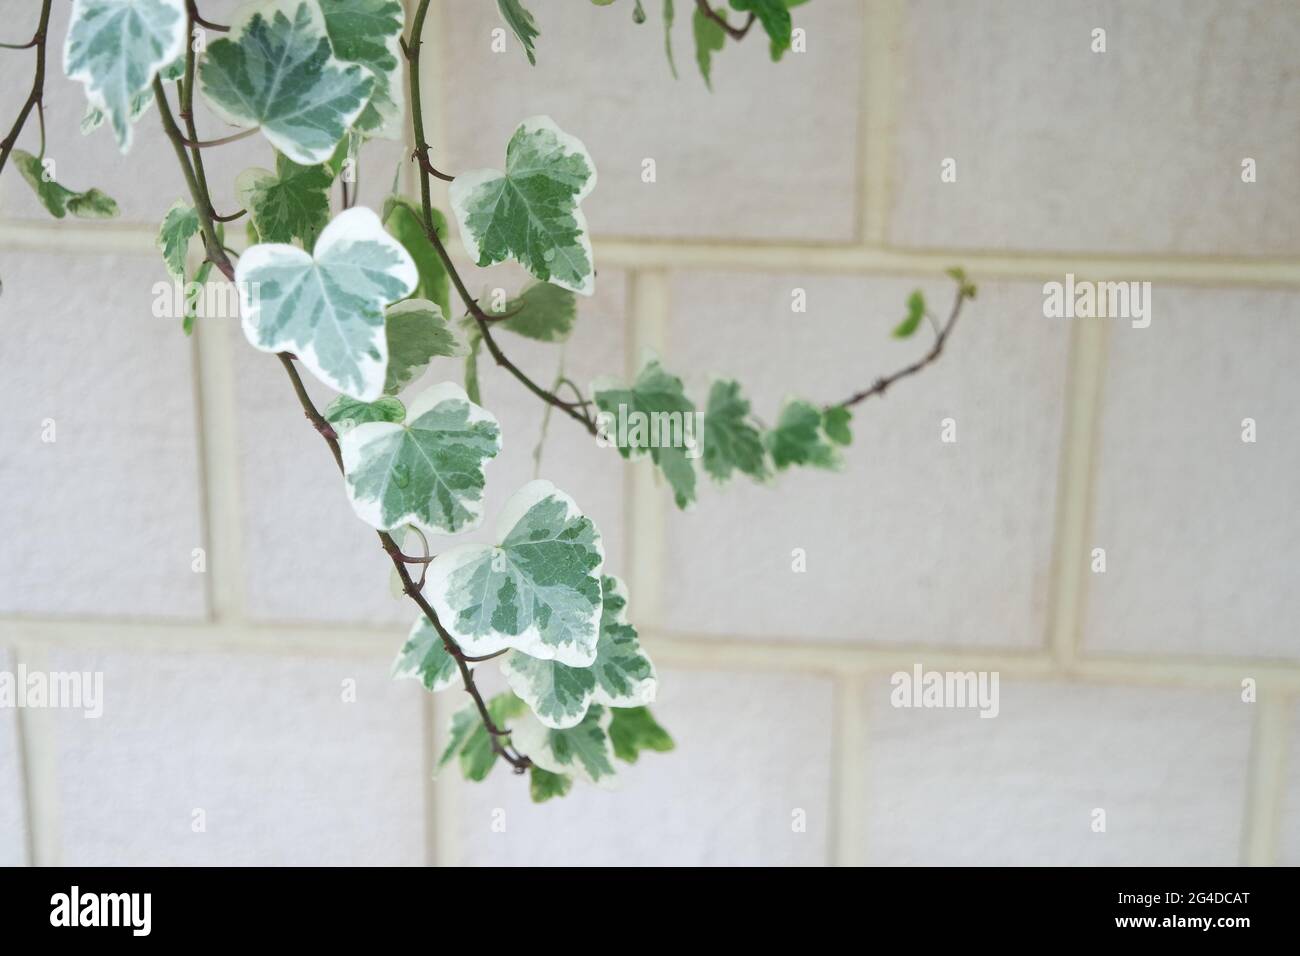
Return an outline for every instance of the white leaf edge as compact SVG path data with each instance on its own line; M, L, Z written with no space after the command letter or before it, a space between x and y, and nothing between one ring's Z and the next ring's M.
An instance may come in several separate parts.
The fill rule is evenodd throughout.
M423 686L423 678L417 665L403 666L403 650L406 644L413 640L418 632L426 627L435 631L435 639L441 642L441 638L426 617L422 615L415 620L395 658L391 671L391 678L396 679L414 679ZM454 685L460 676L459 668L455 667L449 676L436 682L430 690L435 693ZM476 666L475 662L466 661L467 666L471 672Z
M457 570L494 552L528 511L542 500L554 496L566 503L565 521L585 516L573 498L545 479L536 479L525 484L508 499L496 521L495 546L480 544L466 544L441 552L430 565L426 587L429 599L444 624L462 649L473 656L481 656L512 648L539 659L556 661L575 667L589 667L594 661L603 601L595 608L591 618L594 635L589 654L577 645L554 646L544 643L535 622L520 634L476 637L460 634L450 622L456 621L457 611L447 599L447 581ZM600 560L592 572L599 580L606 557L601 534L593 522L594 546Z
M511 136L511 140L521 132L529 133L539 130L547 130L553 133L565 151L581 154L592 172L583 189L573 198L574 218L580 229L580 244L587 256L589 270L582 286L575 286L552 277L543 281L585 296L593 295L596 269L589 229L581 203L595 188L597 181L597 170L593 159L582 141L575 136L564 131L548 115L540 114L523 120ZM480 249L477 239L466 225L469 212L466 203L475 190L484 183L507 175L504 171L490 168L481 168L458 175L450 186L448 194L449 202L468 256L477 264L480 258Z
M570 729L583 721L592 703L613 707L625 708L649 705L655 702L657 696L658 676L653 661L640 643L638 633L638 649L650 666L650 675L635 684L633 690L622 696L616 696L607 692L596 674L594 688L584 696L580 711L570 719L557 720L541 713L538 706L540 699L526 675L514 667L515 659L519 657L527 658L531 656L519 650L513 650L501 660L499 669L513 692L527 703L542 724L558 730ZM621 579L613 575L604 575L614 582L613 593L624 600L624 620L626 624L627 587ZM598 632L598 647L601 636Z
M329 39L323 14L315 0L257 0L240 7L228 32L219 37L239 44L255 16L259 15L268 20L277 12L283 12L292 24L299 7L305 5L309 8L313 27L328 44ZM338 141L328 149L312 151L301 149L298 144L276 132L262 126L256 117L235 114L206 94L204 84L200 81L197 86L204 95L204 100L218 117L231 125L243 128L258 128L271 145L301 166L321 165L331 158L338 146ZM354 65L367 76L374 77L373 71L361 64L341 60L336 57L330 44L329 57L323 68L335 67L342 71ZM342 141L370 100L366 96L355 110L340 114L345 131Z
M387 532L406 525L413 525L427 534L461 534L481 526L483 502L461 501L462 505L471 515L469 522L455 531L427 523L413 512L407 512L389 523L382 518L382 505L378 499L361 499L355 495L351 476L361 463L365 447L372 442L405 430L410 423L445 401L463 401L469 408L468 425L488 421L497 426L496 454L487 456L482 460L484 466L498 455L502 446L500 424L493 414L470 400L463 388L452 382L444 382L426 389L408 404L405 423L371 422L360 424L338 437L345 475L345 490L354 511L361 520L377 530Z
M554 758L549 742L549 734L554 728L547 727L530 710L507 722L507 729L511 730L511 744L539 767L550 772L572 776L606 790L614 789L617 770L596 780L590 774L580 760L571 765L563 765ZM613 716L612 711L606 706L597 722L604 733L606 753L611 766L617 768L616 760L609 731Z
M254 348L268 353L291 352L319 379L336 390L364 402L373 402L383 394L388 359L386 324L381 322L371 327L370 344L381 355L378 361L363 355L357 361L366 387L359 393L353 391L321 366L313 346L285 338L262 344L257 337L261 306L246 278L250 273L279 261L289 260L313 267L336 245L342 242L374 242L394 252L400 261L388 272L401 282L405 290L403 295L409 295L418 282L418 270L406 249L384 229L377 214L369 208L358 206L341 212L329 222L318 238L312 254L288 243L262 243L249 247L237 261L235 277L241 304L241 324L247 339ZM382 313L390 303L384 302L379 307Z
M120 131L114 122L103 95L91 87L95 77L86 69L70 72L67 66L71 54L73 26L83 15L83 6L96 0L73 0L68 29L63 48L64 72L68 79L84 84L88 104L103 113L113 130L122 154L129 153L133 140L133 123L139 116L128 115ZM148 71L151 78L161 69L184 53L187 35L188 14L184 0L158 0L163 4L172 7L179 15L167 48L156 61L150 63Z

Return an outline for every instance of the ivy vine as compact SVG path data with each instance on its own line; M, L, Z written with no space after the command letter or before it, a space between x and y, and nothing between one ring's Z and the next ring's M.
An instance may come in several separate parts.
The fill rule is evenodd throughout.
M524 118L503 148L498 167L447 174L438 168L423 125L420 55L430 0L419 0L409 26L397 0L263 0L245 7L229 26L203 19L194 0L74 0L64 51L65 74L86 87L83 133L105 126L125 154L137 122L154 107L188 189L164 212L157 239L166 273L188 290L179 320L186 335L199 315L199 292L216 273L238 290L240 320L248 343L279 360L303 412L329 448L357 517L373 528L404 593L420 610L394 663L394 676L417 679L432 693L459 683L471 702L454 716L440 765L456 760L467 778L481 781L499 760L529 777L537 801L567 794L574 779L601 784L644 751L669 751L674 742L649 711L658 677L630 619L628 589L608 567L601 533L572 497L545 480L534 480L488 509L488 473L502 442L501 426L480 399L478 365L485 353L539 400L627 459L649 458L683 509L696 499L695 441L704 472L718 484L740 475L760 483L791 467L838 468L856 406L938 360L975 286L956 269L954 303L940 322L915 292L894 335L911 337L928 318L935 340L922 358L836 402L789 399L768 428L755 415L739 381L713 381L701 408L657 357L649 357L633 379L599 378L586 389L560 374L549 388L521 371L502 344L509 335L562 344L576 328L577 297L593 293L596 260L582 204L597 183L597 165L580 139L545 116ZM47 163L43 100L51 0L44 0L32 39L3 47L35 52L32 90L0 147L0 173L11 160L51 215L96 219L117 216L117 204L100 190L62 186ZM697 66L711 87L715 55L761 26L774 61L796 47L792 11L806 0L730 0L729 8L697 0L691 17ZM401 136L403 117L410 117L419 199L393 193L379 212L356 205L356 157L371 138ZM472 295L448 252L449 221L431 200L431 179L449 182L449 211L469 258L480 268L513 259L534 278L513 300L487 306ZM275 148L275 169L245 169L235 184L243 208L223 215L213 206L203 153L259 133ZM541 32L522 0L496 0L500 16L532 63ZM460 534L481 525L490 510L496 517L493 545L466 544L430 555L427 534ZM194 122L196 89L215 113L240 131L205 141ZM463 385L447 380L410 396L408 386L450 359L463 367ZM487 699L476 684L476 670L494 659L510 690ZM303 369L339 394L323 412L313 403L302 380ZM662 6L665 54L675 76L672 0ZM38 153L15 147L33 113L40 129ZM226 226L242 219L246 241L240 254L227 243ZM197 269L188 271L194 242L204 251ZM641 0L632 0L633 21L647 19Z

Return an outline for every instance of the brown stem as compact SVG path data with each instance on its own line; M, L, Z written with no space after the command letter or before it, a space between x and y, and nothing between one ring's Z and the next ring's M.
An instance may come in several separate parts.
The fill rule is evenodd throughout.
M970 290L964 281L959 281L957 294L950 314L945 324L938 332L931 348L922 358L887 376L879 378L868 388L855 393L837 405L847 407L858 404L875 395L883 395L889 387L899 380L916 374L934 362L941 356L944 346L960 315L963 304L970 296ZM828 408L837 406L829 404Z
M702 14L713 21L735 40L742 40L753 25L756 17L752 11L743 25L739 27L733 26L728 23L725 16L717 13L706 0L696 0L696 5Z
M174 119L160 78L155 76L153 82L154 95L164 128L176 154L194 204L204 239L207 258L230 280L234 281L235 274L233 266L217 235L207 191L206 180L198 177L202 172L201 159L193 168L186 152L182 134Z
M470 695L489 734L494 750L520 772L532 764L527 758L514 754L497 738L508 737L510 732L498 727L492 719L486 703L476 685L469 664L481 659L467 657L452 636L441 623L436 612L421 592L421 588L411 577L407 567L406 557L390 534L381 530L378 534L381 545L390 558L403 586L403 590L417 605L440 636L449 654L456 660L466 692ZM287 373L305 415L325 440L341 473L344 468L337 434L331 425L321 414L308 394L291 356L282 352L278 356Z
M412 154L412 158L416 160L425 172L445 182L452 182L456 177L443 173L433 166L428 156L428 145L416 147Z
M208 29L218 32L228 32L230 27L211 22L200 16L197 9L196 0L187 0L187 8L190 19L194 22Z
M41 140L41 152L44 153L43 93L45 70L46 43L52 0L43 0L40 17L36 31L29 43L16 49L35 47L36 51L36 66L31 90L7 136L0 143L0 171L2 171L16 143L18 137L33 109L37 109L40 115L42 131Z

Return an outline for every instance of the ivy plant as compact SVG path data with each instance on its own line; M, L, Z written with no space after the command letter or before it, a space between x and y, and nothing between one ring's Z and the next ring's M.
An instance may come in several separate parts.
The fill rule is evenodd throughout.
M417 0L409 25L398 0L255 0L229 25L203 19L195 0L74 0L63 50L63 70L86 91L83 134L105 126L124 154L152 106L172 146L186 190L159 209L160 272L189 285L180 327L189 335L197 315L196 292L208 279L233 283L247 343L279 360L297 400L333 456L343 490L358 519L373 528L394 569L398 589L418 610L393 666L393 677L417 679L432 694L460 685L470 699L454 716L439 766L455 761L468 779L482 780L498 761L529 777L532 798L540 802L570 793L574 780L603 785L644 752L671 751L674 741L652 714L659 676L635 626L635 599L609 562L602 532L570 494L541 478L516 489L494 487L491 466L507 437L479 393L478 362L488 356L530 393L602 445L659 470L677 508L693 506L700 482L769 481L792 468L840 469L856 406L937 360L975 286L957 269L952 308L940 322L918 290L905 302L895 336L912 337L928 318L935 340L922 358L836 402L791 396L764 425L738 379L718 379L699 397L659 357L649 356L631 379L605 375L585 388L560 374L550 388L527 376L507 355L511 335L555 346L582 332L577 301L593 293L599 273L583 202L597 185L597 163L576 131L543 116L522 117L495 167L448 174L437 169L421 121L420 52L430 0ZM0 148L0 173L10 161L53 217L113 218L118 205L99 189L64 186L46 155L43 98L52 0L43 0L32 40L3 46L35 52L31 92ZM799 49L793 11L805 0L695 0L690 23L702 82L713 85L715 56L759 27L775 61ZM377 211L356 205L357 157L374 137L401 136L404 116L411 125L419 195L391 194ZM274 169L248 167L235 180L242 209L223 215L213 207L203 153L259 133L274 149ZM516 298L481 306L448 253L453 227L470 259L484 269L511 259L533 276ZM530 63L544 55L544 31L524 0L496 0L501 19ZM492 544L464 544L430 555L429 535L463 535L492 516ZM195 126L195 93L238 132L205 141ZM663 48L674 77L674 1L662 0ZM308 396L302 369L338 394L322 412ZM484 666L498 667L508 689L489 699L476 683ZM630 8L635 24L648 20L642 0L592 0L593 7ZM37 153L15 148L20 133L34 113L40 133ZM431 203L431 178L450 182L447 214ZM227 244L226 225L243 218L246 242L240 254ZM438 384L417 386L431 369Z

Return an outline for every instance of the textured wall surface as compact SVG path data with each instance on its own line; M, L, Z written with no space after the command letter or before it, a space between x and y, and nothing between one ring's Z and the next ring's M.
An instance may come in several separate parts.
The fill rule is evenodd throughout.
M504 428L504 452L489 466L486 535L505 495L537 473L570 491L603 530L610 570L628 580L631 617L662 674L657 714L678 740L675 753L643 755L613 793L588 787L539 808L501 767L481 786L431 771L459 692L433 697L387 673L415 613L389 594L389 563L350 510L327 450L303 418L276 360L249 347L233 320L204 320L192 340L150 311L154 284L166 278L154 244L157 221L185 187L152 110L140 121L131 157L120 157L107 132L77 133L84 98L52 50L46 151L72 186L99 185L122 204L115 223L51 222L12 169L0 177L0 669L103 673L103 714L0 707L0 864L978 864L1300 864L1300 496L1300 384L1300 179L1300 6L1280 0L1179 0L1145 4L1064 0L816 0L794 11L808 46L773 65L760 35L717 55L711 94L695 70L688 1L679 0L671 76L657 3L636 27L627 0L600 9L579 0L530 0L542 32L531 68L513 40L493 53L494 4L441 0L425 28L426 121L439 166L455 172L496 164L515 124L543 112L586 141L600 173L586 206L600 275L562 360L575 381L633 372L649 347L701 398L714 376L738 377L768 424L787 395L835 401L921 356L932 339L890 337L912 288L946 311L949 266L961 264L981 286L937 365L859 407L843 474L791 471L767 486L708 487L684 514L645 465L626 465L558 417L535 463L543 406L488 361L482 394ZM1045 318L1043 282L1077 279L1151 282L1151 321ZM890 675L914 669L999 675L998 712L897 707ZM410 190L409 144L376 142L363 153L361 203L379 205L397 169ZM271 157L260 136L211 152L216 207L234 209L233 176ZM0 50L0 116L6 125L27 92L27 54ZM557 349L511 340L510 355L540 382L556 375ZM472 294L520 285L519 269L465 270ZM9 35L33 17L29 0L0 0ZM227 21L235 2L203 0L204 16ZM460 362L442 361L426 380L460 379ZM62 41L69 5L58 3L51 31ZM205 137L227 131L200 111Z

